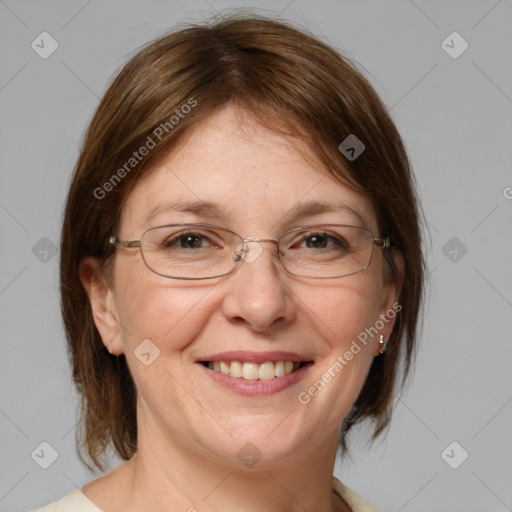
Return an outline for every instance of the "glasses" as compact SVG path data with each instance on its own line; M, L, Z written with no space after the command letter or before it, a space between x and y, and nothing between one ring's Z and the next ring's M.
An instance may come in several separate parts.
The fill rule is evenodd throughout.
M143 260L149 269L157 274L167 278L188 280L211 279L224 276L234 271L242 260L252 264L264 250L260 242L271 242L277 244L277 258L285 270L294 276L317 279L339 278L360 272L367 268L371 260L374 246L386 248L392 244L389 238L377 238L366 228L335 224L312 225L290 229L281 234L277 240L269 239L243 238L229 229L209 224L189 224L181 223L150 228L141 235L140 240L128 241L113 237L108 241L112 247L119 245L125 248L140 248Z

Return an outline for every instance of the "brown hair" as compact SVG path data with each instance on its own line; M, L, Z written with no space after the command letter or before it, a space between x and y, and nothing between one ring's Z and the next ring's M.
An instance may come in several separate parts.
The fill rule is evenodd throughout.
M394 251L401 251L405 262L405 274L399 299L402 309L398 316L384 356L374 358L366 383L342 426L340 443L346 449L346 435L352 426L368 417L375 422L374 439L389 423L400 362L404 361L401 385L409 371L414 352L419 314L421 310L424 269L419 226L419 207L414 190L413 177L401 139L385 108L369 83L348 60L314 37L285 23L256 16L242 17L230 15L205 24L188 26L168 34L145 46L125 64L103 97L85 135L68 194L62 229L60 271L62 311L75 384L81 396L81 428L76 437L81 461L92 470L81 454L83 447L97 468L104 471L103 456L111 444L122 459L129 460L137 450L136 390L124 356L115 357L106 351L94 323L88 298L79 278L79 264L86 256L95 256L106 267L114 259L107 240L116 232L124 200L136 183L198 123L215 111L229 103L250 114L264 125L301 139L338 179L367 194L375 208L380 234L392 237ZM365 151L356 159L350 162L337 147L351 133L365 144ZM398 278L390 250L384 253L387 278L396 283Z

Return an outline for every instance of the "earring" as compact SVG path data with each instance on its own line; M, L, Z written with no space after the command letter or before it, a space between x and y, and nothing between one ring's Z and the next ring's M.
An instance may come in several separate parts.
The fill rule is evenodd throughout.
M384 337L381 333L379 340L379 352L380 354L384 354L387 344L384 340Z
M110 343L109 348L109 353L112 354L112 346Z

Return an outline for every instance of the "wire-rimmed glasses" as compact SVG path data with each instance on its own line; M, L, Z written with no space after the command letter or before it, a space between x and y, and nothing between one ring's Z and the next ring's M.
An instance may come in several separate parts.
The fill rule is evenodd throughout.
M241 260L251 263L264 251L261 242L271 242L277 245L276 256L285 270L295 276L316 279L329 279L343 277L360 272L367 268L371 260L374 246L385 248L391 245L390 238L375 238L371 231L365 228L339 224L323 224L306 226L290 229L282 233L277 240L271 239L244 238L229 229L215 225L200 223L180 223L149 228L141 235L140 240L121 240L117 237L111 236L109 242L114 247L119 245L125 248L140 248L143 260L148 268L157 274L167 278L188 280L211 279L224 276L234 271Z

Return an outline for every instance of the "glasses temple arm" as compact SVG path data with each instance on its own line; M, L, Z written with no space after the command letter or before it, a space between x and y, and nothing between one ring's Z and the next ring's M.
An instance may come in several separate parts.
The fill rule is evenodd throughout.
M393 244L391 244L391 239L388 237L384 238L380 238L374 239L375 246L376 245L382 247L389 247Z
M140 240L134 241L123 241L116 237L110 237L109 241L110 245L114 246L116 245L120 245L125 248L141 247L140 246Z

